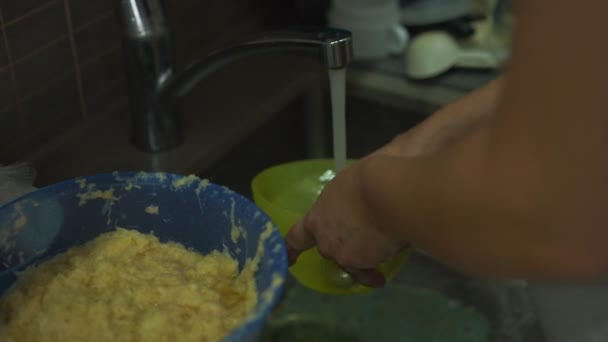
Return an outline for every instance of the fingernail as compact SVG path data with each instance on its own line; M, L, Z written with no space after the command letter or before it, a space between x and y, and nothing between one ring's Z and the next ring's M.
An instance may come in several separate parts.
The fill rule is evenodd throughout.
M383 288L386 284L386 279L383 274L379 271L375 270L366 270L364 271L358 272L354 275L356 280L363 285L370 287L377 288Z

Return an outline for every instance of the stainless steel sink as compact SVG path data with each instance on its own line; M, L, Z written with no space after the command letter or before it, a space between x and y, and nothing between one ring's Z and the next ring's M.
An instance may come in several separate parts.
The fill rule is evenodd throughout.
M524 284L516 281L504 282L474 279L452 271L421 254L414 254L404 266L400 273L385 289L375 290L367 294L337 296L318 293L304 288L292 279L284 299L273 313L267 324L263 342L302 341L415 341L458 342L462 341L531 342L544 341L536 316L528 300Z
M415 316L420 326L425 324L430 329L465 329L451 332L466 334L466 319L461 327L448 327L437 309L437 298L443 298L479 324L487 324L487 341L539 342L544 340L536 315L528 300L525 283L516 281L496 281L475 279L453 271L421 254L414 254L386 290L373 291L371 295L358 295L346 297L321 294L304 288L292 279L281 304L277 308L268 322L264 340L269 342L284 341L425 341L422 333L414 331L417 327L397 321L386 318L403 315L403 320L414 317L407 309L407 301L416 302L422 313ZM292 160L331 156L331 125L327 111L329 106L321 88L318 94L309 94L285 109L209 168L200 171L200 175L227 186L247 196L251 196L250 181L256 173L269 166ZM429 107L413 107L409 110L350 96L347 101L347 128L349 157L357 158L372 151L386 142L396 134L412 127L428 115ZM359 320L365 310L374 313L365 323L349 324L344 323ZM394 306L404 300L402 312ZM458 342L449 338L435 341Z
M472 308L489 321L491 328L490 341L507 341L522 342L545 341L534 309L529 299L525 282L514 280L507 281L476 279L453 271L439 263L421 254L415 254L397 277L394 282L407 286L421 287L442 293L467 307Z

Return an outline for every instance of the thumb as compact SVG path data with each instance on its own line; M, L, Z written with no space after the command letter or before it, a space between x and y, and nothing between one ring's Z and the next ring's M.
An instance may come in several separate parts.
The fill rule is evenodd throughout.
M293 225L286 235L285 238L289 260L289 264L292 265L295 263L299 255L303 252L315 246L316 245L316 241L313 234L308 230L306 228L304 224L303 225L304 220L300 220L300 221Z

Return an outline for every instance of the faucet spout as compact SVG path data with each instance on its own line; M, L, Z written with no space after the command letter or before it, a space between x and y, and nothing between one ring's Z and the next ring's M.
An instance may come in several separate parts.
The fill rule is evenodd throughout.
M123 27L123 35L132 121L133 142L141 151L158 152L170 150L180 144L182 140L176 105L180 98L191 91L193 87L203 80L210 74L237 59L271 50L300 49L318 51L320 62L329 69L345 68L352 60L352 39L350 31L330 28L312 29L299 29L264 32L245 37L226 47L214 51L178 73L174 72L169 45L169 33L161 0L116 0Z
M232 44L214 51L203 58L195 62L167 82L163 84L159 90L159 96L164 104L171 105L171 101L177 99L190 92L193 87L218 69L239 59L253 54L266 53L272 50L317 50L321 64L330 69L339 69L348 66L352 59L352 36L349 31L331 28L324 28L315 30L307 29L270 31L257 33L243 38Z

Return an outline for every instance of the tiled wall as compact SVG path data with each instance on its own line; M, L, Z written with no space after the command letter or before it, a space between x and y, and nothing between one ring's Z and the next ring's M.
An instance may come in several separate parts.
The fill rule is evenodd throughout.
M120 37L120 31L114 8L114 0L0 0L0 164L18 160L21 155L38 147L90 118L126 109L127 104L126 87ZM172 27L174 51L178 67L203 54L212 46L241 33L266 27L269 22L278 23L282 17L280 1L246 0L166 0L169 21Z
M125 84L118 29L112 1L70 0L0 0L0 156L7 160L19 158L16 154L42 144L90 116L100 115L125 103Z

